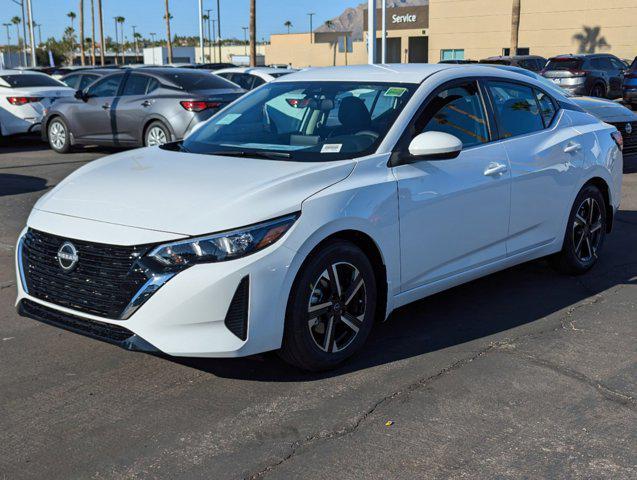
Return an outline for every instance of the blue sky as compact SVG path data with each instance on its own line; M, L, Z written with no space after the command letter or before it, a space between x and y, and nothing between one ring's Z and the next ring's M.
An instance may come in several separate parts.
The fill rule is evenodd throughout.
M284 22L289 19L293 24L292 32L309 31L308 12L316 12L313 22L315 28L326 20L338 15L346 8L362 2L362 0L257 0L257 33L259 41L273 33L285 32ZM125 35L130 39L132 35L132 25L137 25L137 30L149 38L148 32L155 32L158 38L165 38L165 25L163 19L164 0L102 0L104 15L105 35L114 35L114 24L113 17L120 15L125 17ZM69 20L66 15L71 10L78 13L79 0L32 0L35 21L42 24L42 40L51 36L60 37L65 27L69 26ZM243 38L242 26L248 26L249 0L220 0L221 8L222 34L223 38ZM171 12L174 18L171 24L172 32L182 35L198 35L197 15L198 9L198 0L170 0ZM0 0L2 23L8 22L12 16L20 14L20 7L10 0ZM84 0L86 28L90 36L90 0ZM216 18L216 0L204 0L204 9L213 9L213 18Z

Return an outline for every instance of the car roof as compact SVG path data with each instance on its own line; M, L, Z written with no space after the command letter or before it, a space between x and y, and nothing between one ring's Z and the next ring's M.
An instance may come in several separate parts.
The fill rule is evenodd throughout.
M298 69L277 68L271 67L231 67L217 70L216 69L215 73L259 73L268 74L286 72L296 72Z
M491 56L484 59L485 60L506 60L527 59L532 59L537 58L544 59L544 57L537 55L512 55L514 56L506 55L501 55L497 56Z
M408 83L419 83L432 74L446 69L457 68L465 68L467 65L441 64L376 64L372 65L361 65L326 67L318 67L308 68L277 78L277 82L286 81L356 81L379 82Z
M45 74L45 73L37 71L22 69L4 69L0 70L0 75L42 75L49 76Z
M123 69L115 68L94 68L96 69L79 70L75 70L66 74L61 78L65 78L72 75L80 75L87 74L92 75L105 76L114 73L121 72Z
M583 54L577 53L579 54L562 54L550 57L549 59L566 59L570 58L581 59L587 58L604 57L614 57L614 55L606 53Z

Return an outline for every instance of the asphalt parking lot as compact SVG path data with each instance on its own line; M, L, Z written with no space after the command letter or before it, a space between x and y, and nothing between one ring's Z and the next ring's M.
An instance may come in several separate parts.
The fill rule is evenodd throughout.
M170 359L129 352L18 316L15 312L14 243L34 202L73 170L111 151L93 149L67 155L55 155L35 139L16 140L0 148L0 479L149 479L302 478L306 479L521 478L637 478L637 157L625 159L622 207L598 265L584 277L572 278L556 274L543 260L520 266L431 297L393 313L389 321L377 326L364 352L340 370L322 375L303 374L287 366L273 354L235 360Z

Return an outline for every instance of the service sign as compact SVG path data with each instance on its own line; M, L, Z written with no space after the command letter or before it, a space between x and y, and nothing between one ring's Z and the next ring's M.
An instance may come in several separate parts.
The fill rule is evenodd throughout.
M387 30L393 30L418 29L424 29L428 28L429 12L429 7L425 4L424 6L388 8L386 12L387 20ZM381 10L377 8L377 29L381 30ZM364 27L367 31L367 9L364 12Z

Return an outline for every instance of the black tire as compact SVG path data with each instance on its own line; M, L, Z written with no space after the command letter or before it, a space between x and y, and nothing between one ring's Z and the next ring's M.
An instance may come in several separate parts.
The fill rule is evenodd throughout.
M148 125L144 132L144 146L154 146L163 144L163 143L168 143L172 141L172 137L169 128L165 124L160 121L154 121ZM166 140L162 143L156 143L156 139L153 135L155 131L160 131L165 139Z
M60 117L54 117L47 125L47 137L50 148L56 152L62 154L68 153L71 149L70 133L67 123Z
M606 95L606 89L603 83L596 83L591 88L590 92L590 96L593 97L604 98Z
M599 188L593 185L587 185L579 193L570 212L562 249L559 253L551 257L551 264L560 272L571 275L580 275L588 271L596 264L605 239L607 224L607 217L606 202Z
M280 356L287 362L301 369L309 371L322 371L334 368L354 354L363 346L373 326L376 308L377 290L373 268L367 256L354 244L340 239L327 244L307 259L297 275L290 294L286 313L284 334ZM331 306L320 308L331 302ZM334 265L337 273L334 277ZM336 290L341 293L339 299Z

